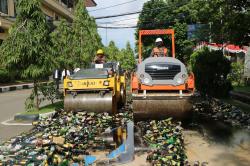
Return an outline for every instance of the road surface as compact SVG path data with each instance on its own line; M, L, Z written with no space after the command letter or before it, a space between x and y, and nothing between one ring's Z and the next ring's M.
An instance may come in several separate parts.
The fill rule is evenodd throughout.
M15 114L20 112L24 112L25 110L25 105L24 105L26 98L30 95L31 91L30 89L28 90L21 90L3 93L0 93L0 144L5 141L6 141L12 137L13 137L23 132L25 132L31 129L33 127L31 126L24 126L20 125L14 126L3 125L2 122L7 121L5 120L13 119Z

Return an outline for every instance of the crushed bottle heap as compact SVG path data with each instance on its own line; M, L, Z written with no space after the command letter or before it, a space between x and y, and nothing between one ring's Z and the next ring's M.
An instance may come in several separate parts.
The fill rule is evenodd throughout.
M60 165L65 166L77 163L80 165L84 165L84 155L89 155L89 150L108 149L113 149L112 144L110 144L99 135L107 130L106 129L124 125L127 121L131 119L131 113L121 113L111 116L107 113L95 113L79 112L75 113L71 112L65 112L62 110L55 113L53 117L43 119L33 123L34 127L30 132L19 135L0 145L0 165Z
M167 165L175 166L182 165L185 163L186 157L184 147L184 143L183 139L181 123L180 122L174 123L170 118L168 119L156 121L155 120L149 121L141 121L136 124L141 130L142 135L143 139L145 142L152 150L148 152L147 161L156 166Z
M115 149L115 143L109 141L102 136L107 130L111 131L116 128L127 125L128 121L133 121L133 114L131 109L126 108L123 112L112 116L107 113L68 112L62 110L56 112L54 116L42 119L33 123L34 127L30 132L19 135L0 145L0 165L43 165L55 165L66 166L74 164L79 165L85 165L84 156L87 155L91 155L91 153L99 150L112 151ZM148 152L147 161L152 165L160 166L161 165L184 165L186 158L184 147L181 123L179 122L174 122L171 118L162 120L141 121L134 124L141 129L141 138L143 138L144 144L150 149Z
M198 113L199 114L211 117L216 120L221 120L232 125L233 126L239 126L250 130L250 114L245 112L234 106L230 104L224 102L220 100L213 98L208 98L200 102L195 103L195 104L193 107L194 112Z

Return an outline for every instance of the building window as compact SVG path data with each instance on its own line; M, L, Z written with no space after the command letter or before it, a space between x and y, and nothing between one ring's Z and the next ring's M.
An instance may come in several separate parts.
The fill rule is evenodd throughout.
M56 21L59 20L59 16L57 15L55 15L55 19Z
M4 29L0 27L0 33L5 33Z
M8 14L8 0L0 0L0 12L7 14Z
M74 2L73 0L62 0L60 1L68 7L66 8L73 8Z
M45 16L47 21L53 21L53 17L46 15Z

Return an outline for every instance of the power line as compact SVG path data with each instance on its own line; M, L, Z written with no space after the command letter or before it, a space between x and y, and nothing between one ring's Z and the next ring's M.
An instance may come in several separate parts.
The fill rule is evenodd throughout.
M114 5L101 8L95 9L96 10L91 10L88 12L92 12L106 9L115 7L119 6L130 3L137 1L138 0L132 0L127 2L126 2Z
M131 18L119 20L116 20L108 22L98 22L98 24L109 24L113 23L120 22L128 20L138 19L138 17L134 18Z
M105 26L99 26L96 28L107 29L134 29L138 27L135 26L127 26L119 27Z
M141 13L141 11L137 11L135 12L131 12L114 15L110 15L106 16L95 17L96 21L98 19L104 19L108 18L119 17L124 16L137 14Z
M122 23L118 24L101 24L98 26L132 26L133 25L134 26L138 24L136 23Z
M130 12L118 14L116 15L111 15L105 16L95 17L93 18L97 20L98 19L103 19L117 17L125 16L130 15L138 14L142 12L142 10L140 11ZM164 9L168 8L166 7L161 7L163 8L158 8L146 10L143 11L145 12L150 11L148 12L152 11Z

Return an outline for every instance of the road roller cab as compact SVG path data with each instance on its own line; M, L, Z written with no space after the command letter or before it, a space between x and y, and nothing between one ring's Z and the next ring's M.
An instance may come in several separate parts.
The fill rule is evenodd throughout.
M185 65L179 60L175 58L175 49L174 34L174 30L170 29L163 30L139 30L139 62L137 66L137 71L132 74L131 86L133 101L134 118L150 118L155 119L164 118L168 116L179 118L183 117L191 110L192 106L191 98L193 94L194 90L194 75L188 72ZM151 57L147 58L142 61L142 37L146 35L171 35L172 45L172 57Z
M99 112L103 112L116 113L118 107L124 104L126 99L125 95L126 95L125 91L126 87L125 80L125 74L121 71L119 63L110 62L103 64L91 64L91 67L87 69L82 69L70 76L67 76L64 80L64 104L65 110L70 111L78 111Z

